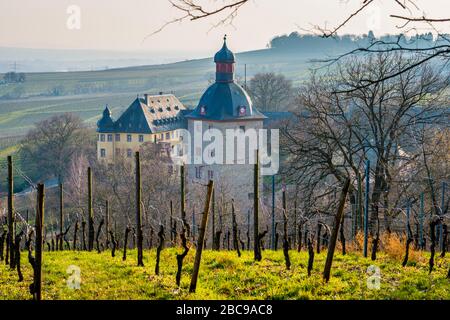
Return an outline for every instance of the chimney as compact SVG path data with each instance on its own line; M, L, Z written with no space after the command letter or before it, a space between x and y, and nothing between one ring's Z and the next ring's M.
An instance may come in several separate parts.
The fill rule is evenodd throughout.
M145 104L148 106L150 106L149 94L144 94L145 100Z
M159 95L163 95L164 94L161 90L159 93Z

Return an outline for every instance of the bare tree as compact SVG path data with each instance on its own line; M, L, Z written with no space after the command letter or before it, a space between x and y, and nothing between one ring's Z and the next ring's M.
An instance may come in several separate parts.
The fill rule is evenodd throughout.
M402 42L402 36L397 37L397 39L392 41L373 41L369 46L356 49L347 54L362 53L375 53L397 51L404 52L406 51L420 53L420 57L413 65L409 65L392 73L386 75L382 78L374 80L379 82L396 76L411 69L413 69L433 59L444 58L448 63L450 56L450 38L440 30L440 26L450 21L450 16L435 17L426 15L415 0L389 0L394 4L405 14L387 13L390 19L402 23L396 27L404 34L415 32L423 25L434 32L438 41L430 41L428 46L420 47ZM216 1L192 0L169 0L173 7L181 12L181 16L175 18L164 25L155 32L160 31L170 24L180 22L187 20L193 21L210 17L214 17L218 20L214 26L232 23L238 12L244 6L252 2L248 0L228 0L220 2ZM318 33L324 37L334 37L349 23L369 8L377 6L386 6L379 0L362 0L360 5L350 13L346 13L339 23L331 28L327 27L321 27L319 24L312 22L314 26L310 32ZM289 6L285 4L280 4L285 10L289 10ZM362 86L369 86L371 83L359 84ZM339 60L346 54L333 60Z
M27 163L27 170L31 176L36 177L36 180L55 177L61 182L65 177L71 160L74 155L84 149L88 149L90 141L87 130L85 130L81 119L77 116L69 113L65 113L37 123L33 129L31 129L22 141L20 150L22 159Z
M291 81L287 79L284 75L271 72L267 73L258 73L250 80L249 87L249 92L256 107L261 110L266 111L279 111L285 109L290 104L292 96L293 90Z
M392 187L402 179L410 183L415 169L410 166L417 157L417 145L411 137L410 129L426 123L437 125L441 119L445 119L446 109L445 90L449 81L440 75L438 71L427 65L421 66L380 82L375 82L369 87L360 86L361 82L373 78L378 79L393 71L402 69L404 65L419 58L410 58L394 53L380 53L379 55L362 58L353 57L338 65L335 71L325 75L314 75L306 87L302 88L298 102L297 121L283 131L286 151L290 156L290 166L286 172L302 186L311 210L326 213L335 206L336 200L333 196L336 182L342 182L344 178L361 178L353 180L362 180L363 164L366 159L370 159L373 164L371 170L372 182L370 202L371 215L370 219L371 233L375 234L380 206L389 212L391 191ZM403 194L399 193L395 197L400 198ZM407 190L405 182L401 187Z

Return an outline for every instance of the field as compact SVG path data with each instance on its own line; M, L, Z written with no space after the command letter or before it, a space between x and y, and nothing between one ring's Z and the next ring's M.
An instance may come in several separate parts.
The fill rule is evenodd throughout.
M63 112L71 112L77 114L89 124L93 126L107 103L112 109L113 117L117 117L130 104L137 94L166 92L174 92L187 107L195 107L201 95L214 77L214 65L212 58L208 59L192 60L169 64L82 72L27 73L25 83L0 85L0 137L24 135L32 126L35 122ZM236 77L240 83L244 83L244 65L247 65L247 74L248 78L258 72L281 72L297 83L306 77L308 68L312 66L309 62L310 56L278 52L270 50L261 50L244 53L237 55L238 62L236 72Z
M185 260L181 288L177 288L175 283L176 263L175 255L179 250L169 248L162 251L161 255L160 276L154 274L156 250L144 250L144 267L136 267L136 250L129 250L127 260L123 263L121 251L112 259L110 252L44 252L43 265L43 300L62 299L235 299L330 299L334 300L351 299L450 299L450 280L446 278L450 258L437 258L436 268L429 276L428 271L428 253L414 252L408 265L404 269L401 265L401 258L391 253L381 253L375 262L361 257L359 252L345 255L335 254L330 283L324 284L321 274L326 256L326 251L316 254L312 276L307 276L308 253L291 251L292 268L289 272L285 269L282 251L263 251L263 261L254 263L252 252L244 251L240 259L234 251L204 251L196 293L190 295L188 291L195 252L191 250ZM28 287L32 280L31 268L25 253L22 253L22 264L25 281L17 283L17 273L3 264L0 265L0 299L30 299ZM66 281L70 275L66 271L70 265L78 266L81 271L81 286L79 290L68 288ZM367 288L367 280L372 274L366 270L372 265L380 267L380 290Z

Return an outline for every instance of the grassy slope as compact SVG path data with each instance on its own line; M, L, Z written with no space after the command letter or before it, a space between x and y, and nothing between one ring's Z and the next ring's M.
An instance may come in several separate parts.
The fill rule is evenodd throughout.
M189 294L188 290L195 250L190 251L186 259L182 280L181 290L175 286L175 276L176 268L175 249L164 249L161 258L161 275L154 276L155 250L145 251L144 259L145 267L136 267L136 250L130 250L126 263L122 261L120 253L113 259L108 251L103 253L71 252L45 252L43 275L43 299L50 299L450 299L450 280L445 278L450 258L437 259L437 267L430 276L427 271L427 254L421 255L417 261L402 269L401 262L381 253L376 262L362 258L359 254L335 255L330 283L324 284L321 277L326 253L317 254L312 277L307 277L306 268L308 256L306 252L291 252L292 270L286 272L282 252L263 251L263 259L259 264L253 261L251 252L246 252L238 259L235 252L213 252L208 250L204 252L196 294ZM0 265L0 299L29 299L28 286L31 280L31 268L24 253L22 259L25 281L21 283L17 283L17 273L10 271L4 264ZM373 264L381 268L381 290L367 290L367 267ZM65 282L69 275L65 272L70 265L80 266L82 282L80 290L69 289Z
M99 71L52 73L33 73L27 74L27 81L22 84L6 85L0 86L0 97L20 89L24 98L12 100L0 100L0 136L7 136L22 135L31 127L34 122L44 119L61 112L74 112L90 123L95 123L106 103L112 107L113 115L116 116L128 106L137 94L147 92L156 93L161 91L168 92L174 91L177 96L187 105L195 106L200 96L208 85L208 81L214 77L214 62L209 58L163 65L147 66ZM247 64L248 78L258 72L267 71L282 72L287 76L297 82L303 80L309 67L308 56L274 52L270 50L264 50L238 54L237 77L242 80L244 73L244 64ZM55 97L46 95L54 88L61 85L64 89L63 96ZM89 89L91 93L80 93L77 88Z

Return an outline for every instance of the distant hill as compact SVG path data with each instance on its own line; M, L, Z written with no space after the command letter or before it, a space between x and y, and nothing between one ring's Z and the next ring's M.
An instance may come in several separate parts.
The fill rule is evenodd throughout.
M72 112L79 115L90 124L94 125L106 103L110 106L115 118L131 103L136 94L166 92L174 92L187 107L194 107L203 92L214 77L215 68L212 58L207 58L166 64L138 66L95 71L26 73L26 81L22 83L0 83L0 137L23 135L35 122L62 112ZM245 64L247 68L247 80L259 72L273 72L282 73L297 85L307 77L308 69L317 65L314 60L334 57L374 40L373 33L366 36L343 36L335 38L323 38L316 36L292 33L288 35L275 37L270 41L268 49L246 52L237 54L237 65L236 69L237 81L244 85ZM430 41L430 34L420 36L416 45L421 45ZM386 36L382 40L397 39L397 36ZM407 44L415 39L405 39L401 39ZM1 80L4 74L0 74Z
M214 78L215 67L212 58L207 58L160 65L130 67L98 71L35 73L26 73L26 82L18 84L6 84L0 85L0 136L8 136L23 135L37 121L47 118L54 114L64 112L72 112L78 114L89 123L94 124L106 104L112 108L113 116L117 117L132 101L136 94L166 92L173 92L188 106L192 107L196 105L200 96ZM237 54L237 81L244 84L245 65L247 65L247 79L251 78L255 73L269 71L280 72L298 83L308 75L308 68L313 66L310 61L314 56L270 49L262 50Z

